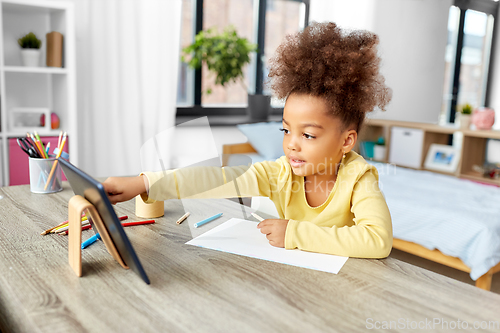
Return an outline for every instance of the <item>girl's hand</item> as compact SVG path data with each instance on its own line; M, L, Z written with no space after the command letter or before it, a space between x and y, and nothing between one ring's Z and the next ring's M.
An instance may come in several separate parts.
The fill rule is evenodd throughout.
M111 177L106 179L102 184L112 204L119 202L127 201L133 198L142 193L146 193L148 186L148 182L147 177L143 176L139 176L135 177Z
M266 234L266 236L269 241L270 245L277 247L284 247L285 234L288 222L288 220L280 219L266 219L258 224L257 228L260 228L261 233Z

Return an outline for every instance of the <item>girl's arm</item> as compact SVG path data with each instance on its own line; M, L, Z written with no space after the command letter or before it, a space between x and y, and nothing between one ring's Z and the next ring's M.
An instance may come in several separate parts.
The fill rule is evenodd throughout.
M378 186L377 177L371 172L366 172L358 181L354 187L352 198L352 205L351 210L354 215L354 225L341 227L322 227L310 222L289 220L285 236L285 248L290 249L297 248L308 251L363 258L383 258L388 256L392 247L392 224L389 210L385 200Z
M158 200L198 198L229 198L236 197L269 196L273 188L277 186L277 180L284 169L283 163L266 161L249 166L225 167L212 167L208 166L190 167L180 169L157 172L145 172L142 176L146 182L140 182L137 177L109 178L103 183L108 193L112 193L112 197L119 201L127 200L141 193L143 198L147 202Z

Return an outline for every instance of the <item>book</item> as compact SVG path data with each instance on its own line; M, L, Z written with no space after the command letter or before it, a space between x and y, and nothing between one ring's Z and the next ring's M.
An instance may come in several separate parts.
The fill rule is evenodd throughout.
M63 36L61 33L54 31L46 34L47 49L47 53L46 62L47 67L63 67L62 63L63 53Z

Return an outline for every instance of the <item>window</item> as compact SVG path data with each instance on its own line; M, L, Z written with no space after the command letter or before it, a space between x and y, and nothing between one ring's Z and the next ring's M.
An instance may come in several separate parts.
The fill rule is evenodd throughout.
M179 68L177 111L177 116L230 115L245 115L248 92L270 93L263 84L267 77L268 70L264 62L270 57L286 35L303 29L308 21L309 0L183 0L181 43L181 48L191 44L196 33L201 30L215 27L219 31L230 25L234 26L240 35L246 38L251 42L258 44L259 54L255 54L252 61L245 70L245 84L235 83L223 88L213 85L214 77L204 68L198 71L193 71L181 62ZM208 87L212 87L212 95L202 94ZM273 101L272 105L276 107L282 107L278 101Z
M306 7L304 3L296 1L276 0L268 0L265 21L265 36L264 59L265 61L271 57L286 35L291 34L304 29L305 24L304 19ZM283 101L272 100L272 107L284 107ZM267 79L268 69L265 65L263 78ZM265 86L263 88L264 93L271 94L269 87Z
M194 90L193 87L194 78L193 74L188 68L186 64L181 61L180 60L179 67L177 98L177 105L181 105L184 106L192 104ZM194 27L193 13L195 12L194 1L192 0L182 0L182 22L180 42L181 43L180 47L181 49L188 46L192 42L195 26Z
M441 113L441 119L447 119L442 122L454 122L456 112L460 106L468 103L475 107L486 106L488 102L488 77L492 50L491 46L493 38L494 18L498 9L498 2L489 0L474 1L466 0L456 0L455 5L450 8L448 23L448 42L445 55L445 71L444 94Z
M239 0L235 1L227 0L204 0L203 15L203 29L216 28L217 31L223 31L225 27L231 25L235 27L239 35L254 43L256 42L253 35L253 0ZM233 106L245 106L247 102L247 88L249 84L249 64L245 70L245 83L231 83L228 87L214 86L215 77L205 68L202 69L202 86L204 91L211 86L213 91L211 95L202 94L202 105L218 105L225 104Z

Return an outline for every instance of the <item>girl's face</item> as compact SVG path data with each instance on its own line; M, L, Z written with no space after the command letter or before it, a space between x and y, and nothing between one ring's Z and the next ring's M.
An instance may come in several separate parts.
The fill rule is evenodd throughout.
M341 162L343 154L349 152L355 144L357 136L356 131L347 129L341 132L341 121L327 113L328 109L326 103L322 98L303 94L296 94L292 93L287 99L284 109L283 118L283 129L284 133L283 148L294 173L299 176L336 176L337 165Z

